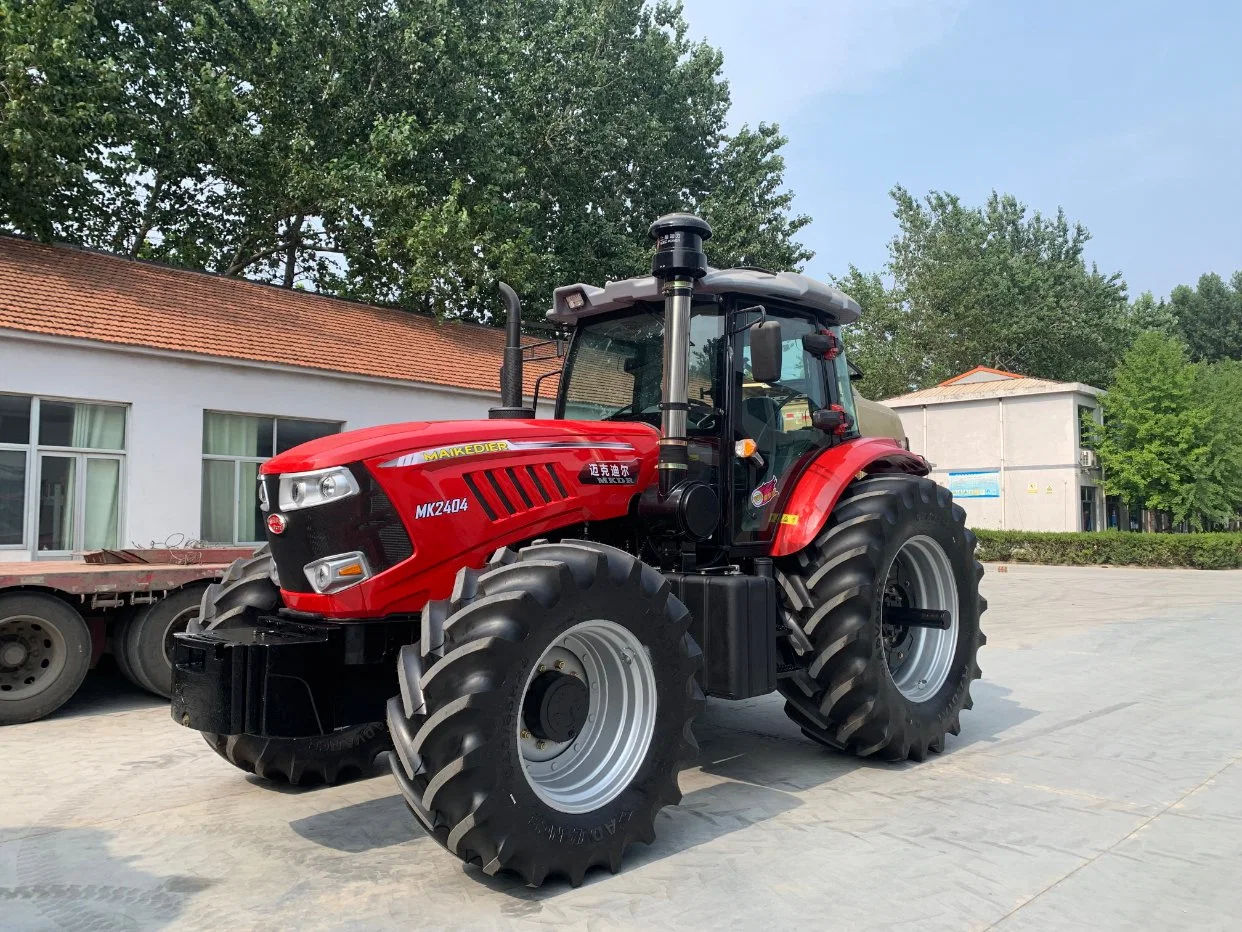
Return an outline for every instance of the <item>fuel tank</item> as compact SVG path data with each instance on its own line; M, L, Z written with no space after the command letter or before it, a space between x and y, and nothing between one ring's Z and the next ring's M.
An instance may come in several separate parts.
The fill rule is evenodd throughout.
M309 442L268 460L261 468L268 504L266 527L285 603L292 610L338 619L362 619L419 611L428 600L450 595L458 568L481 567L496 548L585 522L624 516L636 495L656 480L658 430L646 423L499 419L495 420L408 423L357 430ZM336 466L348 466L360 485L358 495L298 510L280 508L279 477ZM349 552L363 552L371 577L332 594L317 594L302 568L311 561Z

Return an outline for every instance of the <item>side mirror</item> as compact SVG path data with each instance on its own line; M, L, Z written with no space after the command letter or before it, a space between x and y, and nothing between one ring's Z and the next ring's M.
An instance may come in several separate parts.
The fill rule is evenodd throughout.
M861 381L864 377L864 373L854 363L847 360L847 362L850 383Z
M768 383L780 381L783 365L783 349L780 321L771 320L760 323L750 328L750 356L752 377L755 381Z

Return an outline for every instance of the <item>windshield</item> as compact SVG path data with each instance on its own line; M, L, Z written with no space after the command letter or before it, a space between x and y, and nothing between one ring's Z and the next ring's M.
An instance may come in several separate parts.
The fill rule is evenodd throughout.
M620 315L611 315L580 324L565 366L562 418L581 420L643 421L659 426L663 352L663 317L661 305L644 304ZM722 404L719 373L724 316L716 303L705 303L692 308L689 367L689 425L691 429Z

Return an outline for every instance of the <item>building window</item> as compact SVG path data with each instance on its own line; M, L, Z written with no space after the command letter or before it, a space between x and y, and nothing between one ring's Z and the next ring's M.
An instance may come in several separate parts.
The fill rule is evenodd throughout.
M1094 450L1094 433L1098 427L1095 417L1095 409L1089 406L1079 404L1077 407L1079 448L1083 450Z
M1096 486L1081 486L1081 531L1096 531Z
M34 527L35 549L42 555L62 555L73 551L112 548L119 546L126 411L124 406L15 395L0 395L0 547L29 547L29 528Z
M274 455L311 440L340 432L341 423L258 416L204 411L201 538L207 542L247 544L264 540L263 520L257 501L258 466Z

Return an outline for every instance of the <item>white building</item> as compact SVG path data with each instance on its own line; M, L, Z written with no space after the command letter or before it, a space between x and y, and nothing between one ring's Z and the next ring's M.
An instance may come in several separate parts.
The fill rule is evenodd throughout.
M1094 454L1085 448L1080 423L1084 416L1101 423L1099 399L1103 391L1084 384L1056 382L979 367L936 386L883 401L901 417L911 448L934 464L933 478L953 491L955 500L967 510L969 526L994 529L1053 531L1101 530L1104 526L1105 502Z
M0 236L0 561L65 557L76 551L195 539L216 543L251 543L262 539L253 481L261 461L304 440L341 430L401 421L481 417L496 403L504 333L490 327L438 323L427 317L102 254Z

